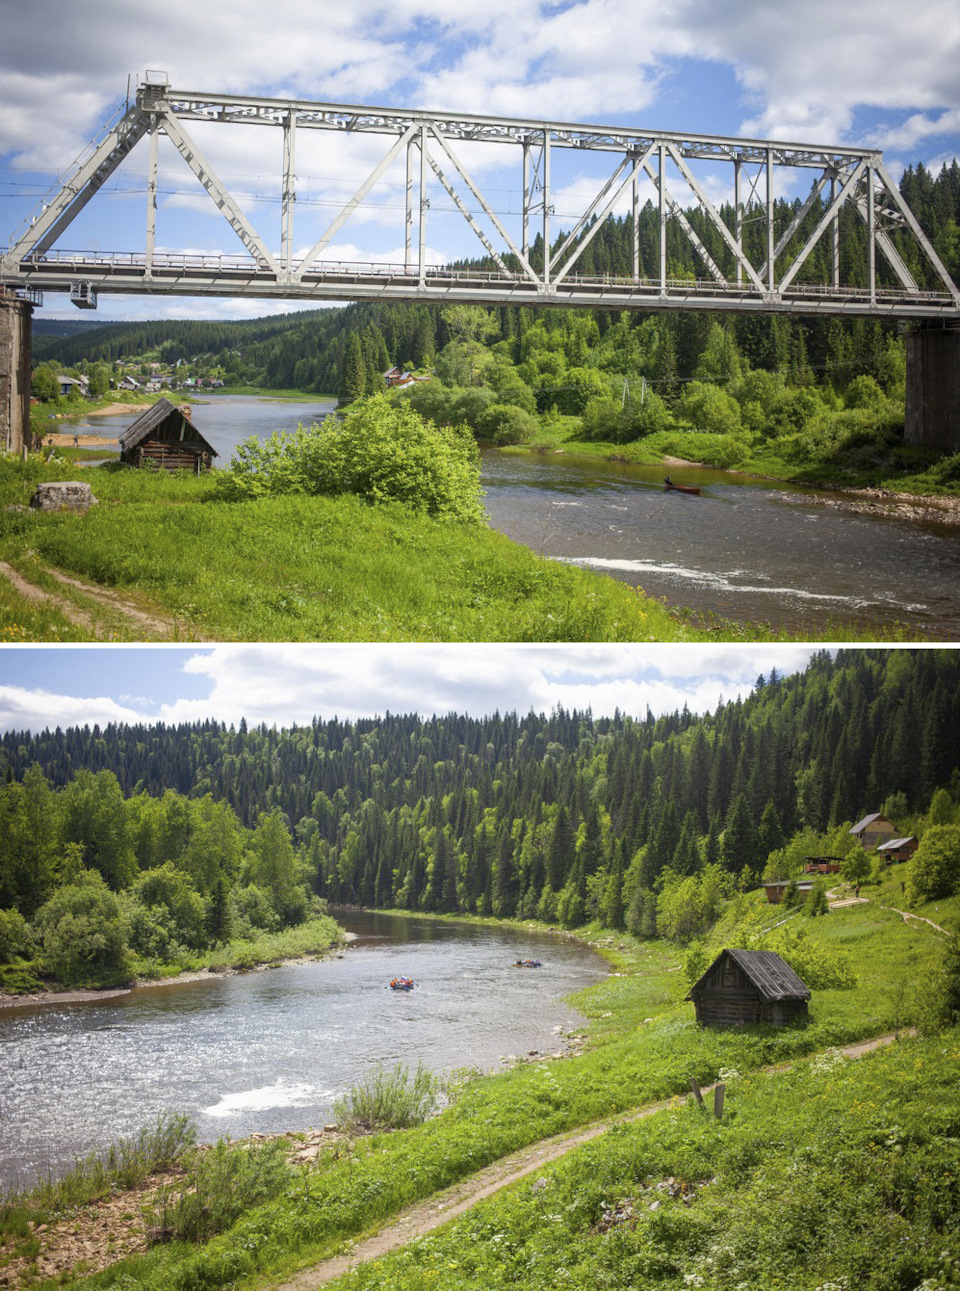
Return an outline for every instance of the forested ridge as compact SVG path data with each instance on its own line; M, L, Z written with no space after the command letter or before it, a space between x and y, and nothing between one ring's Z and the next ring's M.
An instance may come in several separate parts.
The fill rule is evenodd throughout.
M766 867L789 877L804 854L850 849L849 825L867 812L883 810L921 836L934 799L938 826L954 828L960 791L955 731L960 721L960 654L951 651L844 650L816 654L803 674L761 677L748 699L722 703L714 714L595 718L588 712L557 710L550 714L316 720L288 730L206 722L181 726L112 726L4 735L0 747L7 782L0 792L0 904L33 918L80 869L100 875L111 892L147 889L142 906L173 900L157 875L192 909L198 937L215 938L232 920L256 927L294 923L306 916L310 897L374 906L543 918L573 927L593 919L646 934L689 935L696 927L674 926L665 894L684 885L707 923L723 897L756 884Z

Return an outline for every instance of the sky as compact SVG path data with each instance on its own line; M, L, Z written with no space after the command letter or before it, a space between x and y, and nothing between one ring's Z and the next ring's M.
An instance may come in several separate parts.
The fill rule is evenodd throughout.
M0 687L0 731L29 731L111 723L218 721L284 727L337 716L343 720L414 712L426 717L454 712L478 717L498 712L548 713L557 706L611 716L615 710L643 719L648 708L657 716L687 707L694 713L712 713L721 701L749 695L759 675L789 674L805 668L815 647L796 645L708 646L377 645L230 645L210 646L135 646L3 647Z
M893 175L918 160L936 170L960 154L960 6L953 0L663 0L428 0L270 0L166 0L162 5L135 0L0 0L0 245L5 245L148 70L164 71L175 89L486 114L880 148ZM299 132L295 242L305 252L384 152L379 140ZM195 138L272 250L279 245L280 131L198 125ZM242 249L234 234L169 144L162 147L157 249L231 254ZM62 249L142 250L144 239L145 141L57 243ZM402 158L328 248L330 259L402 261ZM101 297L100 318L240 318L290 310L290 303L232 299ZM557 160L553 186L556 228L570 225L599 187L598 154L571 153ZM484 146L463 158L506 222L517 219L520 185L514 150ZM431 261L483 251L440 189L428 215L427 246ZM62 295L49 292L39 317L79 317ZM727 195L729 176L707 170L698 175L715 201ZM804 194L810 175L785 176L785 187Z

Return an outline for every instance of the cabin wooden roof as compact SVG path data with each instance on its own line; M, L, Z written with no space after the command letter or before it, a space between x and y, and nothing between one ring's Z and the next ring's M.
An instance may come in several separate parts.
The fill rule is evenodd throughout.
M880 813L872 813L866 816L851 828L849 834L857 834L863 831L870 825L876 822L882 821L889 825L891 823Z
M145 409L136 420L119 435L118 440L121 450L125 452L135 447L145 439L171 416L178 418L190 431L189 442L216 457L216 451L206 441L189 418L167 398L163 397Z
M791 999L810 1000L810 990L784 960L776 952L735 949L725 949L691 988L685 999L692 1000L707 984L708 980L726 956L731 958L746 975L762 999L769 1002Z

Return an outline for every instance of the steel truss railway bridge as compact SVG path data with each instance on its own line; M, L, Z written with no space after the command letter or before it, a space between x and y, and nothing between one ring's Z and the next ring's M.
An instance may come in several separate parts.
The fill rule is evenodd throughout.
M949 403L960 406L960 293L876 151L624 128L173 91L164 73L148 72L129 100L0 254L0 406L6 380L9 403L23 377L22 335L4 338L4 320L48 291L65 291L79 308L95 308L99 293L250 297L304 301L419 300L428 302L631 309L715 310L880 317L909 321L919 442L935 442ZM282 164L275 192L280 214L280 230L259 232L197 143L195 125L272 128L282 133ZM181 253L158 247L159 144L163 135L235 232L242 249L235 255ZM60 246L71 225L142 142L147 156L142 249L133 252L71 251ZM328 227L302 235L298 213L297 143L306 132L315 143L352 148L355 168L379 151L375 165L348 199L334 202ZM390 175L400 176L403 261L395 264L333 260L334 240L349 220L384 219L383 192ZM480 244L483 270L429 264L427 234L434 199L463 218ZM632 273L617 276L586 271L584 254L609 214L632 211ZM573 153L588 154L599 186L580 213L561 222L554 211L560 188L551 177ZM476 167L480 144L497 149L496 164L516 166L519 210L511 217L498 210L502 199L480 185L463 162L466 152ZM851 211L864 250L855 285L842 280L841 242ZM652 277L641 256L641 196L651 193L657 232L657 267ZM696 279L671 277L667 239L686 239L700 267ZM810 178L806 195L785 226L774 197L800 173ZM733 197L722 212L707 194L706 165ZM824 244L827 282L810 281L811 253ZM109 225L96 238L109 241Z

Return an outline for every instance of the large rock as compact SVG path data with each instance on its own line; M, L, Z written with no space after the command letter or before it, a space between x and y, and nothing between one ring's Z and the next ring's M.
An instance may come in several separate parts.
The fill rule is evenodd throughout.
M46 511L55 511L65 509L86 510L98 502L88 483L75 481L40 483L30 501L30 507Z

